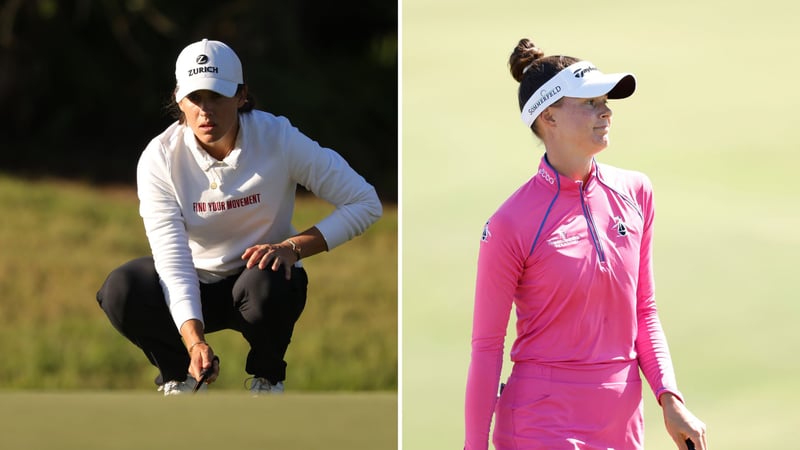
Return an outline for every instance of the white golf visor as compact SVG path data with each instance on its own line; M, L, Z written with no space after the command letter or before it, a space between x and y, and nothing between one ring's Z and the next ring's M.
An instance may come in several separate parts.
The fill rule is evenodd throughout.
M522 109L521 118L529 128L542 111L563 97L584 98L593 98L608 94L608 99L619 99L628 97L635 91L636 83L634 75L629 73L602 74L590 61L580 61L569 66L550 79L536 92L529 98Z

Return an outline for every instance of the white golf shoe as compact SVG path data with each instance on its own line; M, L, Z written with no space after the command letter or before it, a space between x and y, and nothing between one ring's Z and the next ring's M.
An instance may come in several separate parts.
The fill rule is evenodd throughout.
M258 377L253 377L249 389L252 396L280 394L284 394L284 383L280 381L274 384L270 383L266 378Z
M191 394L198 382L191 376L187 376L186 381L174 381L176 380L169 381L158 387L158 391L163 391L164 396ZM199 391L206 391L208 385L206 384L200 387Z

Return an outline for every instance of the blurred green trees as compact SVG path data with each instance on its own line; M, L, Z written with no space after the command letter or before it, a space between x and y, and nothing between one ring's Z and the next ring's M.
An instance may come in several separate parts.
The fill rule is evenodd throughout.
M236 50L243 62L245 79L256 99L257 108L288 117L299 129L323 145L337 150L376 187L384 200L397 200L397 3L369 0L345 4L315 0L246 0L224 1L196 0L4 0L0 5L0 129L2 136L0 170L8 173L65 177L99 183L134 183L136 159L148 141L173 121L164 110L174 87L174 61L183 46L205 37L224 41Z

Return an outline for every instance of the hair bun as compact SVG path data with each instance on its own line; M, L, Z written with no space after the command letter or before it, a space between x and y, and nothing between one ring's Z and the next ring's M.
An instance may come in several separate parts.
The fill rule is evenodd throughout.
M509 59L509 64L511 75L518 83L523 79L525 69L531 65L536 60L544 56L544 52L539 48L530 40L526 38L522 38L518 43L514 49Z

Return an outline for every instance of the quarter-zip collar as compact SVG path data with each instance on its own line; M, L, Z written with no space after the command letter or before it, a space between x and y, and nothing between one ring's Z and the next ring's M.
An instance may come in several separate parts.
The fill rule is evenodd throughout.
M577 194L582 190L586 193L592 190L597 183L598 171L598 165L593 157L589 176L585 184L581 181L574 180L557 172L549 162L546 153L541 159L537 175L537 182L541 184L554 193L559 192L571 192Z
M553 194L548 214L559 198L565 199L569 202L576 200L580 205L582 214L586 222L589 237L597 253L598 261L602 264L606 264L606 257L590 206L587 199L598 184L599 168L593 157L589 176L585 184L582 180L574 180L558 173L550 164L545 153L542 158L537 175L537 181ZM534 250L545 222L543 220L531 249L531 254ZM560 197L562 193L567 197Z

